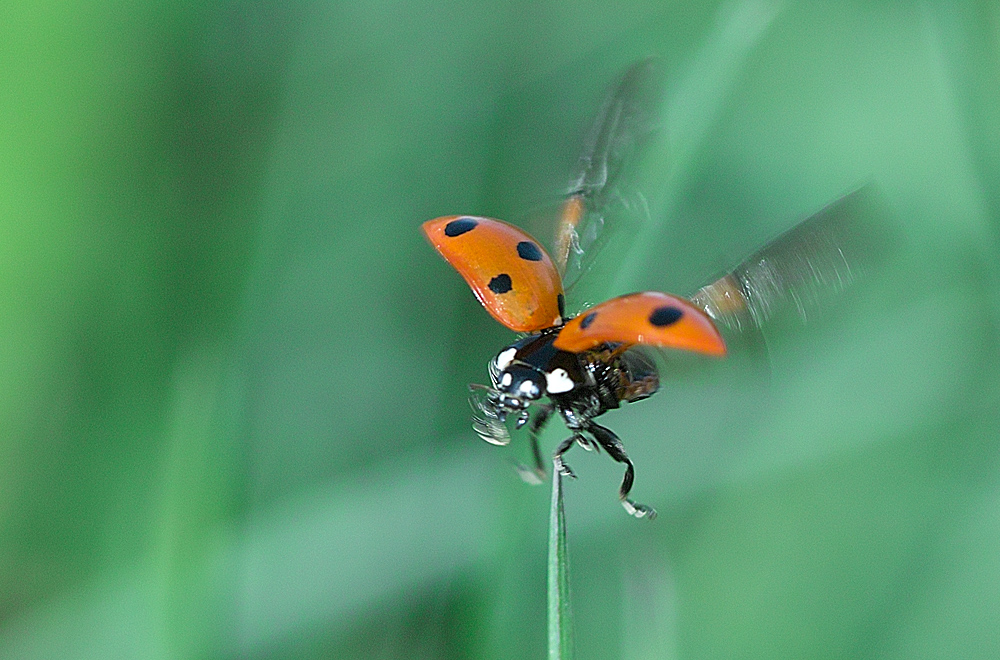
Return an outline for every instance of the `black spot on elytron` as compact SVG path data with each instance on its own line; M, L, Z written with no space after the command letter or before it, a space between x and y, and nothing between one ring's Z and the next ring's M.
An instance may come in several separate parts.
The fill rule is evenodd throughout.
M592 323L597 316L597 312L589 312L581 321L580 325L581 329L587 329Z
M680 320L683 315L682 310L672 306L664 306L656 309L649 315L649 322L653 325L659 327L663 327L671 325Z
M478 225L477 221L471 218L466 217L453 220L446 224L444 231L445 235L449 237L455 237L470 231Z
M491 279L487 287L496 294L503 294L509 292L512 288L512 282L510 276L506 274L501 274Z
M561 293L557 295L557 301L558 311L561 318L565 318L565 300L564 295Z
M525 260L534 262L541 261L543 256L541 250L533 243L529 241L522 241L517 244L517 252L520 257Z

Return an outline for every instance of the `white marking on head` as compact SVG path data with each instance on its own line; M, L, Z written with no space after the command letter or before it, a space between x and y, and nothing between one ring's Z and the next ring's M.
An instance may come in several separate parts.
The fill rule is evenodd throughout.
M504 373L501 379L501 385L505 387L509 386L512 382L512 377L510 373Z
M516 353L516 348L511 347L501 352L495 359L495 363L498 370L501 371L507 367L513 360Z
M546 374L546 382L547 392L553 394L565 393L573 389L576 385L563 368L557 368Z
M517 389L517 394L524 398L531 399L537 398L541 393L537 384L532 379L524 379L519 385Z

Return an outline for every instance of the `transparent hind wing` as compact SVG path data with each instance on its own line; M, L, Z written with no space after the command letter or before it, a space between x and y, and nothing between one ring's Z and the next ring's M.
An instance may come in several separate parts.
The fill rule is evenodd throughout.
M652 396L659 388L659 373L654 359L643 346L631 347L622 354L622 390L620 394L621 400L632 403Z
M809 313L831 297L842 292L887 261L895 241L891 213L873 185L869 184L839 199L786 232L749 257L727 275L697 291L690 300L703 309L721 326L744 333L754 333L777 314L793 309L805 322Z
M619 82L611 88L585 139L577 167L569 183L556 230L554 259L567 291L589 269L608 240L610 225L617 229L619 211L628 217L641 216L646 204L641 196L628 193L622 183L629 165L649 142L659 122L661 100L663 95L662 64L654 58L647 58L636 63L625 72Z

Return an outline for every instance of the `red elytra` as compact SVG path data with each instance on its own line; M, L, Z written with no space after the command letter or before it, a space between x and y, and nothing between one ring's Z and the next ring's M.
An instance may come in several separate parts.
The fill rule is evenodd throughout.
M432 245L466 281L484 307L498 321L516 332L533 332L561 324L563 286L550 257L535 239L521 229L497 219L469 216L444 216L425 222L421 228Z
M661 346L717 356L726 355L726 346L720 334L709 317L692 303L680 297L660 292L641 292L614 298L591 308L566 323L553 344L558 349L576 353L588 350L607 342Z
M558 273L550 257L535 239L521 229L499 220L472 216L445 216L423 223L422 229L433 246L463 277L487 311L502 324L517 332L535 332L563 324L562 309L563 287ZM712 321L702 310L683 298L660 292L643 292L615 298L595 306L566 323L553 345L558 349L574 353L584 352L604 343L638 344L666 347L718 356L726 355L725 343Z

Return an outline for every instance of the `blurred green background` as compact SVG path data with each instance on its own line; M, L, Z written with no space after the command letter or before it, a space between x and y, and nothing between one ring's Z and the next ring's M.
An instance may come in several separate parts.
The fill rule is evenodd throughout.
M512 335L493 321L417 231L424 219L459 212L516 219L559 193L608 82L637 58L658 54L666 64L665 130L640 176L652 213L639 247L594 285L602 297L648 287L687 294L795 222L864 181L876 182L900 221L899 251L890 269L806 323L786 322L768 330L771 376L764 379L738 355L722 363L682 359L656 397L603 418L623 439L638 469L634 497L660 510L653 524L628 518L614 496L622 470L605 456L569 453L580 479L566 486L577 658L1000 658L1000 375L997 338L1000 207L1000 11L996 2L523 2L329 2L87 3L4 3L0 24L0 658L524 658L544 656L547 488L523 485L510 463L527 457L525 441L500 450L477 440L470 429L465 384L486 380L486 362Z

